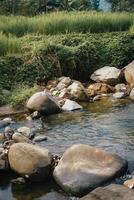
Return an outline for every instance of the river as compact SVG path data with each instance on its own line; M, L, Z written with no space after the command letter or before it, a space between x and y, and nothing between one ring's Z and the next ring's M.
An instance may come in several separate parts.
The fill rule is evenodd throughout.
M67 148L73 144L78 143L88 144L97 147L101 148L111 153L116 154L128 160L130 172L134 170L134 103L128 100L113 101L109 100L103 100L92 103L84 104L84 111L70 112L62 113L50 116L44 119L43 123L44 127L42 130L41 121L39 120L33 121L31 122L24 119L25 118L20 119L16 118L17 122L12 125L15 128L22 126L28 126L35 130L36 132L40 132L48 137L48 140L42 142L38 144L49 149L51 153L58 154L62 154ZM30 184L22 188L14 188L10 182L11 179L15 177L15 175L6 173L0 175L0 200L64 200L73 199L72 197L68 197L52 180L48 180L47 182L35 184Z

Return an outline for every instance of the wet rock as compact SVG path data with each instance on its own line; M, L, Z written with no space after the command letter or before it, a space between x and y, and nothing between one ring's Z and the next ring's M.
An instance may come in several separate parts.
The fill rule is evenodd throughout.
M5 138L8 140L10 140L11 139L13 134L14 134L14 131L11 127L7 126L4 131Z
M96 84L92 84L88 86L87 91L89 96L93 96L102 94L107 93L112 93L114 91L113 87L110 86L104 83L94 83Z
M39 111L39 112L47 115L61 112L61 110L58 104L54 98L49 94L46 92L39 92L37 93L36 93L32 96L31 97L28 101L27 104L27 108L32 111L34 112L35 111Z
M0 128L3 128L9 125L11 123L6 121L0 120L0 121Z
M77 103L77 102L67 99L66 99L65 103L62 108L64 111L73 111L82 109L82 106Z
M17 143L21 142L26 143L31 143L31 140L30 140L25 136L20 133L17 132L13 134L12 139Z
M90 78L92 78L90 79L96 82L102 82L110 85L113 86L119 83L120 81L121 70L114 67L104 66L106 67L101 68L97 70L92 74Z
M112 184L108 186L103 188L101 187L96 189L90 193L86 196L80 199L81 200L133 200L134 198L134 191L124 187L124 186L113 184Z
M17 129L17 132L22 134L23 135L28 138L30 138L34 135L33 134L30 128L28 127L21 127Z
M3 121L6 122L11 123L12 122L12 118L8 117L6 118L4 118Z
M82 83L78 81L74 81L67 89L68 89L70 95L70 99L72 100L81 101L85 101L89 100L88 94L86 90L82 84Z
M125 186L130 189L134 188L134 178L131 179L124 182L124 186Z
M21 175L21 176L28 177L33 181L40 181L45 180L48 176L50 171L50 167L52 159L52 156L47 149L34 145L26 143L16 143L11 146L9 150L8 156L11 169Z
M5 136L4 133L0 133L0 140L1 142L5 140Z
M19 185L27 183L26 182L26 180L22 177L18 177L18 178L11 180L11 183L17 185L15 184Z
M123 83L121 84L117 84L115 87L116 92L127 92L127 86Z
M124 70L124 74L126 82L133 87L134 85L134 61L132 62L125 67Z
M56 90L61 90L68 87L71 83L73 81L69 78L71 77L63 77L56 87L58 89Z
M117 99L121 99L126 97L127 96L126 93L122 92L117 92L113 94L113 98Z
M131 91L129 96L131 100L134 100L134 87Z
M46 136L42 135L40 135L36 136L33 140L34 142L38 142L45 141L48 139Z
M119 176L125 172L127 168L127 162L118 156L109 154L104 151L101 150L87 145L81 144L76 144L78 145L74 145L65 151L58 165L55 169L53 174L54 178L56 181L61 187L64 190L78 196L86 193L100 186L108 181L113 179L114 178Z

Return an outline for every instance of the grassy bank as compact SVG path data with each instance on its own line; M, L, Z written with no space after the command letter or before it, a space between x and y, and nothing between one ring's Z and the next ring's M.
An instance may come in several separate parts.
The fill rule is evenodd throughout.
M134 15L126 13L107 13L85 12L74 12L66 13L60 12L58 13L53 13L41 16L31 17L0 16L0 90L7 89L12 91L12 95L8 98L3 96L1 92L0 93L0 104L11 103L14 105L23 104L26 99L35 91L35 85L38 79L42 78L46 74L50 79L64 75L84 82L89 80L91 73L95 70L106 65L122 68L133 60L134 60L134 29L133 27ZM18 86L16 90L16 85L22 85Z
M50 35L60 34L73 33L100 33L104 32L123 31L129 30L129 29L133 23L134 19L134 15L133 14L125 13L105 13L93 12L89 11L91 12L60 12L44 15L32 17L14 16L0 16L0 32L2 32L6 34L10 34L18 36L22 36L29 33L34 33Z

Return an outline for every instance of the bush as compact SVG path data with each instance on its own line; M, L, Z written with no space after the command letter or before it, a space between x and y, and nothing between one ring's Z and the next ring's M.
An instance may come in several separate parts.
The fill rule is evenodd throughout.
M13 106L15 107L19 107L24 106L26 102L29 98L30 96L34 94L34 93L38 91L38 90L37 86L30 87L23 85L19 85L21 86L17 86L12 92L12 94L9 98L8 103L9 103Z

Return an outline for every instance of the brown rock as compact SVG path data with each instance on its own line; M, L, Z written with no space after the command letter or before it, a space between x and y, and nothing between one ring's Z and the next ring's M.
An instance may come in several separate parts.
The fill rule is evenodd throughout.
M54 178L56 181L62 188L64 190L78 196L87 193L110 180L123 174L127 168L127 162L118 156L109 154L104 151L101 150L87 145L81 144L76 144L78 145L74 145L65 151L58 165L55 169L53 174Z
M134 200L134 191L124 187L124 186L113 184L112 184L108 186L103 188L101 187L96 189L90 193L86 196L80 199L81 200Z
M89 96L94 96L107 93L112 93L114 90L112 86L111 88L111 86L104 83L94 83L96 84L92 84L88 86L87 91Z
M132 86L130 87L134 87L134 61L132 62L128 65L125 67L124 74L126 82L130 85Z
M11 146L8 154L9 162L11 169L21 175L21 176L28 177L32 180L35 181L39 181L44 180L48 177L50 170L50 166L52 159L52 157L48 150L44 148L34 145L26 143L16 143Z
M124 186L125 186L131 189L134 188L134 178L131 179L124 182Z

